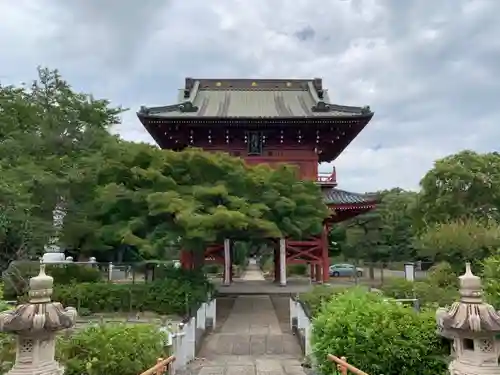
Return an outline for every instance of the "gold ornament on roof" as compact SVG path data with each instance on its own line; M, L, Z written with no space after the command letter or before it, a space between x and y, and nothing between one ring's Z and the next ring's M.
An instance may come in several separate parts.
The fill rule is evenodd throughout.
M221 82L217 82L216 85L218 87L222 86L221 85Z
M256 82L252 82L251 86L255 87L256 85L257 87L257 83Z

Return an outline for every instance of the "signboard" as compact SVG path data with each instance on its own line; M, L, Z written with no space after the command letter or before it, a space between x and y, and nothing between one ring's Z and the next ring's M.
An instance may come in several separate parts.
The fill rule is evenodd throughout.
M415 281L415 264L413 263L405 263L404 268L405 275L405 279L408 281Z

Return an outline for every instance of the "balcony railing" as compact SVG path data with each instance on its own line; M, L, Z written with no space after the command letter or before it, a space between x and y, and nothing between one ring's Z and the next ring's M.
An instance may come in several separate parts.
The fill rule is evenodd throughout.
M321 185L329 185L333 186L337 185L336 176L336 170L334 166L331 173L326 173L322 172L318 173L317 179L317 183Z

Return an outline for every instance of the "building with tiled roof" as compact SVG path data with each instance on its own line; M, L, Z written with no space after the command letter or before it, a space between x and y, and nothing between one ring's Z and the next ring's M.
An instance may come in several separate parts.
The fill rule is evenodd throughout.
M249 164L267 163L271 165L286 163L297 165L302 179L316 180L321 187L327 205L333 210L331 219L325 225L325 232L329 223L339 222L374 208L376 200L372 197L337 189L335 168L329 175L318 174L318 163L334 161L349 144L364 128L373 117L373 113L368 106L358 107L333 104L320 79L202 79L186 78L184 87L179 90L177 102L161 106L148 107L142 106L137 114L142 123L161 148L179 150L189 147L198 147L210 151L223 151L244 159ZM325 241L326 234L314 245L309 241L312 248L320 243L320 250L305 251L297 248L299 241L289 240L285 250L287 262L301 262L311 264L316 274L324 274L319 279L326 280L328 276L328 245Z

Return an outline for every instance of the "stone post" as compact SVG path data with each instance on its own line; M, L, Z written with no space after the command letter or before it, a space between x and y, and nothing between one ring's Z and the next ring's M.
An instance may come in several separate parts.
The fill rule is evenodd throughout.
M61 375L64 370L55 359L55 339L58 331L74 326L77 314L76 309L69 307L65 309L60 303L51 301L53 278L45 274L45 265L41 263L39 275L30 279L29 286L29 303L18 305L15 309L0 313L0 332L14 334L17 338L16 362L7 375L26 375L30 374L45 375Z
M232 276L231 274L232 270L231 249L231 244L230 239L225 238L227 239L224 239L224 264L223 285L228 287L231 283Z
M453 359L449 366L450 375L500 375L499 355L500 351L500 316L491 305L484 302L482 298L482 287L480 278L472 274L470 264L466 263L466 273L459 277L460 283L460 301L453 304L449 309L441 308L437 310L436 317L439 334L453 341L451 355Z
M279 242L279 285L282 286L286 286L287 284L287 276L286 271L287 273L286 251L286 239L282 238L281 238Z

